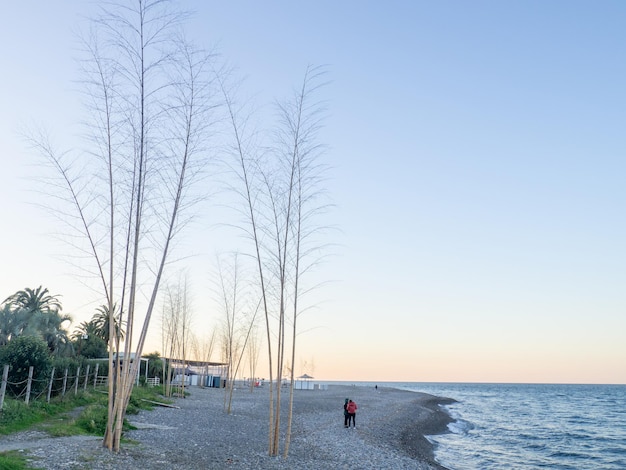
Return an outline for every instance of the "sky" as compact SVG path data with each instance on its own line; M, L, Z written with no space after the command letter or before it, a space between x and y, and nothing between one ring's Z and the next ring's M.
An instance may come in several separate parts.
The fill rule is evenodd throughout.
M330 83L322 90L329 109L321 137L327 148L323 158L331 167L326 187L335 206L326 222L338 228L330 241L338 247L315 275L328 283L315 292L315 307L303 315L295 370L324 380L454 382L626 383L626 158L626 3L619 1L430 2L416 1L217 2L188 0L179 3L195 12L185 31L196 43L219 52L245 79L245 90L264 109L299 85L307 65L325 65ZM76 32L97 9L98 2L33 0L5 4L0 39L0 155L3 177L0 186L0 297L5 298L20 289L42 285L61 298L75 325L90 318L99 302L68 258L66 245L50 234L64 230L40 205L42 194L35 181L43 171L24 138L24 129L43 128L62 144L72 145L86 111L81 107ZM210 208L197 215L201 222L184 237L191 256L195 332L208 334L219 314L206 307L211 265L225 238L212 219L217 212ZM159 350L158 328L153 325L147 350Z

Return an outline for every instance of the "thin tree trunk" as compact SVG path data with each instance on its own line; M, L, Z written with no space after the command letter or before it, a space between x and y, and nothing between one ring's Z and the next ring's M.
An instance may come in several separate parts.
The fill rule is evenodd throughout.
M269 386L269 409L268 444L269 454L273 456L275 434L273 429L274 423L274 396L273 365L272 343L270 321L270 315L267 297L267 292L261 254L260 240L251 190L251 182L248 173L248 166L238 123L234 108L233 102L225 87L223 80L218 76L218 81L226 103L235 138L236 150L241 171L241 175L244 185L246 205L250 222L255 250L256 265L258 270L266 329L266 335L268 354Z

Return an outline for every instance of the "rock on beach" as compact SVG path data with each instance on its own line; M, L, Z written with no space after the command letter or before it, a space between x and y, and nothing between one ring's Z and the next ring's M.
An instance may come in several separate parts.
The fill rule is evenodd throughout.
M46 469L232 469L403 469L432 470L445 468L434 462L433 446L425 436L447 432L447 424L453 420L440 406L454 400L419 393L383 387L329 385L328 390L295 390L294 395L294 414L291 442L287 459L282 457L286 419L281 422L281 457L269 457L268 452L269 387L265 385L252 391L245 387L234 390L231 415L224 412L225 389L191 387L187 398L175 400L180 409L158 407L127 418L137 428L125 434L121 452L115 454L101 447L101 440L78 437L29 439L18 435L10 436L4 444L13 449L22 449L32 458L36 467ZM356 429L343 426L343 404L346 397L357 402ZM289 390L282 388L283 404L282 415L286 416Z

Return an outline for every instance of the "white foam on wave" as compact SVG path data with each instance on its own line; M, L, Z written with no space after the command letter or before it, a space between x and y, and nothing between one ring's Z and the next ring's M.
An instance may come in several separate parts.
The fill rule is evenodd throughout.
M454 421L448 424L448 429L451 433L461 435L467 434L470 430L474 429L474 425L470 422L461 418L461 413L455 409L455 404L450 405L440 405L450 416Z
M469 421L458 419L448 424L448 428L452 433L462 435L466 434L475 427Z

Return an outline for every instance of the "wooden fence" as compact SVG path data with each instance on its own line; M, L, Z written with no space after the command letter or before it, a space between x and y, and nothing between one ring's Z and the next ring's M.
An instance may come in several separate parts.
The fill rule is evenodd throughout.
M99 386L106 385L108 380L107 376L98 376L99 364L96 363L94 372L90 374L90 365L87 365L86 369L83 374L80 367L76 368L76 375L69 375L69 368L65 369L62 375L55 376L56 370L53 366L49 379L46 379L47 387L41 387L41 390L35 398L40 398L46 392L46 401L49 403L52 396L59 395L63 397L68 393L78 394L79 389L86 390L88 386L95 388ZM2 381L0 387L0 412L3 408L7 385L20 392L15 394L18 399L23 396L26 404L30 403L32 397L31 392L33 388L33 382L44 382L33 378L34 367L30 365L28 378L20 382L9 382L9 365L4 365L2 376ZM54 388L55 381L59 381L63 384L60 387Z

